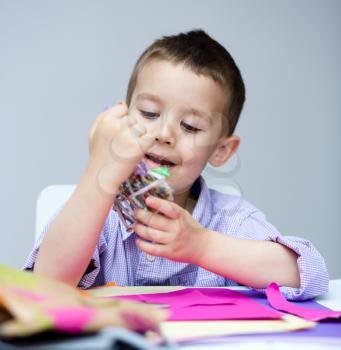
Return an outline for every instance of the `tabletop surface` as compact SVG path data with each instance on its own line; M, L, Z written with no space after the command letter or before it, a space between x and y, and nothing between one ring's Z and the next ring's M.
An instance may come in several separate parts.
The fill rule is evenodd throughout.
M97 297L107 297L121 295L137 294L166 292L179 290L188 287L172 286L147 286L127 287L105 286L106 287L101 287L89 289L90 294ZM341 310L341 279L330 280L329 287L329 292L315 299L317 302L324 306L334 310ZM239 286L235 287L228 287L229 289L238 290L249 290L249 288Z
M277 350L286 350L290 347L301 350L332 350L341 349L341 321L330 323L330 329L333 328L334 334L332 338L332 332L322 332L320 331L329 327L327 323L319 324L315 329L315 333L323 333L325 336L319 337L308 335L298 336L291 332L281 335L272 333L255 335L251 334L236 336L225 336L198 340L184 344L179 344L167 349L182 350L223 350L227 349L240 350L262 350L266 349ZM150 350L151 348L142 336L124 329L117 329L113 327L109 327L99 332L97 336L85 336L73 338L67 341L67 348L62 339L49 340L46 344L42 343L40 338L39 343L22 345L18 347L13 344L6 344L0 341L0 348L8 350L20 349L31 350L61 350L66 348L70 350L76 350L97 349L108 350L116 349L112 343L113 339L129 339L129 342L135 341L140 345L135 347L136 349ZM102 297L106 297L125 294L131 294L154 293L179 290L185 287L153 286L145 286L143 287L102 287L89 290L93 296ZM335 310L341 310L341 279L330 281L330 285L329 292L315 300L321 304ZM244 291L249 289L244 287L228 287L231 289Z
M230 349L239 350L250 349L250 345L252 350L263 349L268 349L281 350L288 349L288 346L295 346L299 345L300 350L340 349L341 349L341 322L335 326L340 327L340 338L320 338L306 337L294 338L296 337L266 336L260 337L256 335L252 336L233 337L229 337L228 342L225 336L225 340L221 337L214 340L191 343L179 345L176 349L197 350L206 350L204 349L217 350ZM155 293L173 291L185 288L183 287L155 286L143 286L141 287L102 287L89 290L92 295L100 297L107 297L111 296L132 294ZM316 298L317 303L334 310L341 310L341 279L330 281L328 293ZM250 290L245 287L229 287L229 289L240 290Z

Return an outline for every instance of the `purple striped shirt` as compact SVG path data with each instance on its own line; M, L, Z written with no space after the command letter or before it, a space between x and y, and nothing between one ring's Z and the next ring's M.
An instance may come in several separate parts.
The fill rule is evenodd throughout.
M218 275L196 265L172 261L165 258L150 256L139 250L135 242L136 238L136 233L127 233L115 210L110 210L88 268L80 282L78 287L87 288L102 285L113 281L121 286L162 285L174 285L204 287L234 286L238 284L234 281ZM298 237L281 235L275 227L267 221L265 215L251 204L241 197L222 193L208 188L202 176L200 176L192 187L192 191L197 197L197 202L193 211L192 215L202 226L222 234L245 239L273 241L288 247L298 254L297 260L301 283L300 288L281 287L282 292L289 300L302 300L314 297L328 291L329 277L324 260L310 241ZM25 263L24 269L32 270L36 259L40 244L48 229L49 222L41 233ZM49 220L51 222L57 213Z

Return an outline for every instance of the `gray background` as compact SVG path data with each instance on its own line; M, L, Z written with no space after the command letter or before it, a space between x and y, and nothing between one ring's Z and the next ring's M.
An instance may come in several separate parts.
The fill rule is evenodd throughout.
M27 1L1 0L0 5L0 89L1 232L0 262L17 267L21 266L33 243L34 235L35 201L40 191L47 185L59 183L77 183L84 169L87 157L87 134L93 120L100 111L124 98L128 79L135 61L145 47L158 37L201 27L219 41L231 52L242 72L247 88L247 101L237 131L242 141L239 153L240 168L232 179L240 186L245 197L266 213L269 220L284 234L299 235L312 241L325 257L332 278L341 278L340 250L341 246L340 223L340 165L341 64L341 0L299 1L136 1ZM228 166L235 169L236 158Z

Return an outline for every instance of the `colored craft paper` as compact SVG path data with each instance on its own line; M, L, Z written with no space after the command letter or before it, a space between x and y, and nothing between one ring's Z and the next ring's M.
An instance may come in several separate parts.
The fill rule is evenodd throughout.
M163 322L161 325L162 334L172 341L179 342L184 342L200 340L201 341L205 338L213 337L213 339L217 339L217 337L225 337L231 335L250 334L273 333L281 333L299 330L310 329L315 327L317 323L307 321L292 315L285 315L284 317L278 320L240 320L198 321L181 321Z
M305 321L304 319L291 315L284 315L281 319L259 320L204 320L182 321L167 321L161 323L161 333L170 340L177 342L200 341L200 345L204 341L209 341L211 338L213 342L217 339L230 339L225 337L231 335L235 336L243 334L256 334L276 333L274 334L289 332L297 330L307 330L316 327L316 322ZM184 287L170 286L139 286L137 287L111 287L97 288L89 290L91 294L99 298L105 298L117 296L130 296L133 300L145 302L135 295L140 294L162 294L158 301L164 303L169 302L169 292L179 291L184 290ZM248 290L246 294L244 290L241 293L252 299L257 299L257 302L262 303L265 307L267 302L266 298L260 297L260 293ZM306 332L299 332L300 336ZM214 288L210 288L212 293Z
M276 283L270 283L266 291L267 298L270 305L274 308L278 310L283 311L303 318L309 321L318 321L330 318L341 318L341 311L336 311L324 309L325 310L312 309L306 308L290 302L286 300L284 296L281 293L279 287Z
M189 288L166 293L130 295L119 296L118 298L138 301L153 304L158 304L162 306L169 306L170 312L169 320L174 321L207 320L255 320L270 319L274 320L282 318L282 314L258 303L250 298L237 291L233 290L218 288Z
M153 308L146 305L124 301L105 299L96 299L86 292L38 274L14 269L0 265L0 337L23 337L49 330L53 330L68 333L79 333L96 331L108 326L124 327L139 331L154 330L158 328L160 321L166 318L166 311Z
M86 330L86 326L90 323L90 321L96 317L96 310L93 308L81 306L72 307L68 307L50 308L45 311L53 320L54 325L55 329L69 333L79 333Z

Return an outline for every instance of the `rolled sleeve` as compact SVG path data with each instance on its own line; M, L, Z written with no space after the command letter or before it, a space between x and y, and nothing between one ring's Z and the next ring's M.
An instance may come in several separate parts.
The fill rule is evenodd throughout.
M46 225L45 225L35 241L32 249L25 261L23 266L22 269L28 271L33 271L37 256L38 256L39 250L42 242L48 230L50 225L62 209L64 207L64 203L51 217L48 221Z
M275 227L267 221L265 215L259 211L255 211L250 214L243 222L240 229L245 238L251 239L266 240L278 243L283 245L294 251L297 255L297 263L300 276L300 288L294 288L285 286L281 286L281 291L288 300L304 300L313 298L328 291L329 277L324 259L310 241L294 236L282 236ZM265 292L265 289L257 289L258 291Z

